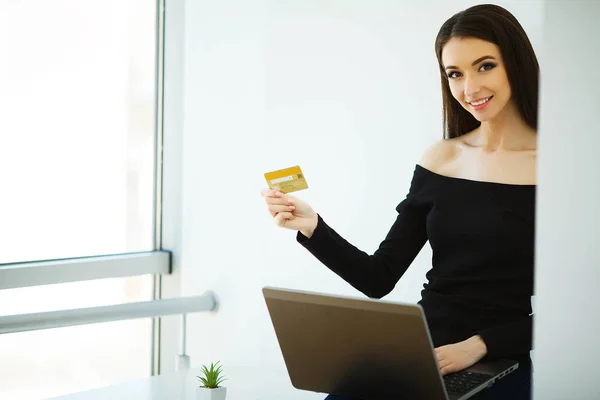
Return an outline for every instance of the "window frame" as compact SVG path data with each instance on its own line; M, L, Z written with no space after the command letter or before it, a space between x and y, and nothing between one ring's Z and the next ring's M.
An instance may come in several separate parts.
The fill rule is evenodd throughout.
M153 250L149 251L96 255L48 260L38 260L22 262L0 263L0 290L69 282L75 282L96 279L115 278L151 274L157 276L171 273L171 257L170 252L161 249L162 237L162 163L163 131L162 127L164 46L164 0L155 0L156 17L155 30L155 55L154 126L154 137L155 141L153 173L154 177L152 224Z
M183 95L182 78L171 73L170 77L179 87L175 89L174 105L170 106L168 122L169 129L169 140L177 144L171 147L169 161L176 165L167 169L167 188L176 192L168 197L168 210L163 210L163 193L165 185L163 174L165 166L163 156L164 133L165 36L166 0L155 0L156 9L154 117L154 168L153 231L153 251L89 256L48 260L41 260L0 264L0 290L21 288L61 283L145 275L153 275L153 300L180 296L180 273L174 272L172 251L163 250L163 242L175 248L179 248L179 223L181 191L180 166L177 162L181 149L181 132L182 122L172 120L181 117L177 108L183 106ZM161 357L164 344L169 357L177 351L178 339L181 333L181 326L172 319L164 321L159 317L152 319L152 355L150 375L155 375L173 362L165 364L165 357ZM183 70L183 44L178 42L183 39L184 6L183 1L173 1L168 4L173 8L173 16L169 17L169 32L176 31L174 37L169 39L169 46L175 48L175 61L171 63L176 70ZM163 230L163 220L165 216L174 220L167 220L167 231L165 236ZM73 308L77 308L77 304L73 303Z

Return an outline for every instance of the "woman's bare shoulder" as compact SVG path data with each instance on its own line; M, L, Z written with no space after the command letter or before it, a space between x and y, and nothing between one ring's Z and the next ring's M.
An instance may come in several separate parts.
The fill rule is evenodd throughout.
M433 172L438 172L448 163L456 158L459 152L459 141L455 139L443 139L436 142L429 146L423 154L419 162L419 165Z

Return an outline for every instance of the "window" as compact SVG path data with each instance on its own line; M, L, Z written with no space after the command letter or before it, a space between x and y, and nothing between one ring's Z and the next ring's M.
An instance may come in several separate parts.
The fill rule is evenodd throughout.
M0 335L0 353L2 361L0 365L0 398L18 400L47 398L148 376L151 370L151 319L140 319L7 334ZM152 300L152 275L128 278L108 279L5 290L0 291L0 315L9 315L66 309L76 307L89 307Z
M2 172L1 241L0 263L52 259L153 250L153 220L156 60L156 2L152 0L56 0L23 0L2 2L0 52L5 62L0 63L0 97L2 144L0 148L0 168Z
M0 169L2 173L2 200L0 204L0 264L147 251L154 250L155 133L157 80L157 0L21 0L0 2L0 52L4 61L0 63L0 138ZM0 335L1 366L0 398L35 399L50 397L148 375L151 371L152 331L151 320L143 319ZM0 315L6 315L152 300L153 276L140 276L0 290Z

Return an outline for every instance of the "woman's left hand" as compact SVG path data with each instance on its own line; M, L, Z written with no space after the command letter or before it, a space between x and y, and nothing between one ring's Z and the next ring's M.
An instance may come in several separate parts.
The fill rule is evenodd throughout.
M487 353L487 348L482 338L478 334L464 341L453 344L441 346L435 349L442 375L457 372L471 366L483 358Z

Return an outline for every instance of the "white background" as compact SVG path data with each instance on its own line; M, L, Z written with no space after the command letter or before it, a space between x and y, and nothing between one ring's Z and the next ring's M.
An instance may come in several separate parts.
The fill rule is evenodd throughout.
M358 295L356 291L322 265L295 241L295 233L274 226L259 191L266 186L263 173L298 164L303 168L310 189L296 194L310 203L337 232L361 249L373 253L395 219L395 207L406 195L416 163L427 146L442 137L440 80L433 42L442 23L451 15L477 2L322 1L274 1L266 3L245 0L234 2L189 1L185 10L185 73L182 195L181 266L183 295L199 294L212 288L220 299L219 313L191 315L188 328L188 342L193 367L216 359L231 365L284 365L260 290L268 285L332 293ZM426 272L431 265L431 251L428 244L387 299L417 302ZM536 50L542 38L542 2L501 2L522 22Z

